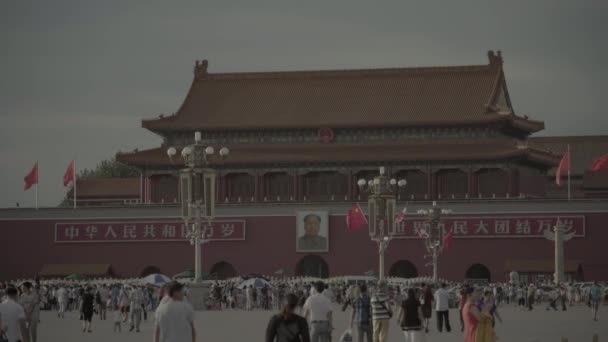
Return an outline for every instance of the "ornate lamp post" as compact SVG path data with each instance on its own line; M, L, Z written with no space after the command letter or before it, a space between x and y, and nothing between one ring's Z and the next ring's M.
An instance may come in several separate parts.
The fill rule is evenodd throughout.
M555 263L554 282L559 285L565 281L564 266L564 252L563 248L564 242L568 241L573 238L575 234L575 230L568 231L565 224L558 218L558 219L552 233L548 228L544 232L545 238L551 241L554 241L555 252L554 253Z
M202 284L202 274L201 243L205 236L207 226L210 225L215 215L215 193L216 171L210 168L210 164L213 159L217 159L214 148L210 146L204 146L201 141L201 132L195 132L195 143L184 147L181 152L186 168L180 170L179 186L181 205L181 213L186 226L192 225L188 232L188 236L195 249L195 275L194 284ZM226 147L222 147L219 151L219 158L223 159L227 157L230 150ZM176 155L177 151L173 146L167 149L167 155L171 158ZM206 220L208 225L203 226L203 220Z
M377 242L379 250L379 280L384 281L384 255L385 251L396 232L395 215L396 198L395 194L397 187L404 187L407 183L405 179L398 180L392 179L385 175L385 168L380 166L380 175L371 180L360 179L357 183L362 192L368 192L369 218L369 233L372 240Z
M445 232L441 223L441 219L442 215L451 213L451 210L439 208L434 200L432 208L425 210L427 209L418 210L418 214L428 215L427 224L426 223L425 245L429 254L425 257L432 257L433 277L433 282L438 282L438 257L443 252Z

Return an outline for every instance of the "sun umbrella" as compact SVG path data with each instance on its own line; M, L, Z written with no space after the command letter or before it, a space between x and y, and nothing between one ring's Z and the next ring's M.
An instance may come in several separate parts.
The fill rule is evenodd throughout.
M66 279L73 280L78 280L85 279L86 277L86 276L81 274L75 273L67 276Z
M174 279L187 278L194 278L195 276L195 272L192 270L188 270L179 273L173 276Z
M143 284L148 284L157 286L161 286L171 281L172 280L168 277L162 274L150 274L142 279Z
M270 287L270 283L267 281L261 278L251 278L244 281L236 287L243 290L246 287L252 286L256 288L262 288L266 286Z

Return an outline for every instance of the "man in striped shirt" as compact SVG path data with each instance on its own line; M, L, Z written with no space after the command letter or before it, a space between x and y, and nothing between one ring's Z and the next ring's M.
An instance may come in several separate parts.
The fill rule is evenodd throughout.
M377 291L371 300L373 327L373 342L386 342L388 339L389 321L392 316L392 312L387 294L386 283L382 282L378 282Z

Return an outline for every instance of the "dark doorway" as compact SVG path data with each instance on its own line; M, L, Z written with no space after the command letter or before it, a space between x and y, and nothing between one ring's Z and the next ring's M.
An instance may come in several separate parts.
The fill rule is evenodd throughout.
M467 279L478 280L487 280L487 282L491 282L491 274L489 270L485 265L477 263L470 266L467 270L465 274L465 278Z
M408 260L400 260L395 262L390 269L389 274L390 277L413 278L417 277L418 275L416 266Z
M209 273L215 278L221 280L223 280L229 278L236 277L237 273L235 269L232 264L229 263L224 261L222 261L213 265Z
M152 274L159 273L160 275L161 271L159 267L152 265L149 266L147 266L141 271L140 276L140 277L144 277L149 275Z
M319 256L315 255L307 255L299 260L296 266L295 276L308 276L322 278L327 278L329 275L329 269L327 264L323 258Z

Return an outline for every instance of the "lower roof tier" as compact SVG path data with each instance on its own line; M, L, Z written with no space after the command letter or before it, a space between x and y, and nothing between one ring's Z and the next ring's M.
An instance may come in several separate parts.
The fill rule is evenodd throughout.
M543 150L522 145L512 140L499 141L493 140L472 140L468 141L443 141L428 143L414 143L400 144L396 143L360 144L244 144L227 146L230 150L230 156L215 166L220 168L225 167L238 167L264 165L278 165L289 166L319 164L348 163L401 163L447 161L467 161L517 159L531 163L547 169L557 165L560 156ZM168 146L162 146L158 148L117 154L117 160L130 165L141 167L183 166L183 160L179 155L170 159L166 153Z

